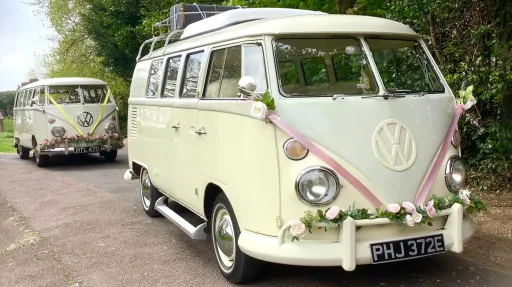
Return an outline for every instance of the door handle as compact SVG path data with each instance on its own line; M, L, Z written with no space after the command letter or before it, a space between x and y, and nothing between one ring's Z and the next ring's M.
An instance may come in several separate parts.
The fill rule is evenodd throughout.
M198 129L200 130L196 130L195 133L199 135L206 135L207 133L208 132L201 130L203 129Z
M179 123L177 124L172 126L173 130L174 128L176 132L179 128L180 130L180 124Z

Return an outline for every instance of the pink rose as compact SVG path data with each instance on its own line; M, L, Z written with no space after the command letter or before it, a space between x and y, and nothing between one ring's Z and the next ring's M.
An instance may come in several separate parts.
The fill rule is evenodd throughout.
M469 198L466 194L462 193L460 193L459 196L461 198L465 205L469 206L471 203L470 199Z
M415 221L411 215L407 214L405 220L407 225L409 226L413 226L415 225Z
M290 233L295 237L302 237L305 235L306 231L306 226L300 221L296 221L291 225L290 229Z
M413 220L417 223L420 223L422 219L422 215L421 214L416 212L417 213L412 214L411 216Z
M335 206L333 206L329 208L325 215L327 219L332 220L338 218L340 210L339 207Z
M116 139L118 138L118 134L116 133L112 136Z
M388 204L386 208L387 211L392 213L395 214L399 212L401 208L399 204Z
M412 214L416 213L416 208L414 204L410 202L404 202L403 201L402 206L404 209L408 214Z
M431 216L431 218L437 215L437 212L434 206L434 200L430 200L427 205L426 210L427 213L430 218Z
M48 140L43 140L42 145L43 146L49 145L48 144Z

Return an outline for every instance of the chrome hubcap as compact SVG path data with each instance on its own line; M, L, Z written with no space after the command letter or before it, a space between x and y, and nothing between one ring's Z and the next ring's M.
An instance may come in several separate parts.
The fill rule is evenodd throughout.
M151 184L147 170L144 169L142 173L140 184L141 194L143 206L146 210L149 209L150 204L151 200Z
M230 270L234 264L235 256L235 244L234 231L231 219L227 210L220 206L215 218L215 227L214 232L216 249L219 261L224 269Z

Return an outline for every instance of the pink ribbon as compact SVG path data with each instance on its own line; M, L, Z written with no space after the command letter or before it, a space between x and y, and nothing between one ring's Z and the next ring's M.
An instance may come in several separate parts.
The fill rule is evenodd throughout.
M455 114L452 120L450 127L445 135L443 143L441 149L432 169L425 182L423 186L416 196L415 201L415 205L422 205L430 191L431 188L438 174L438 172L443 162L454 132L457 127L457 124L461 115L464 111L463 105L457 104Z
M368 200L372 203L374 207L379 207L383 205L381 201L365 186L355 177L348 171L344 168L336 161L299 132L289 125L276 115L272 113L269 113L268 117L273 123L302 144L304 146L313 154L322 160L331 167L341 176L353 186Z

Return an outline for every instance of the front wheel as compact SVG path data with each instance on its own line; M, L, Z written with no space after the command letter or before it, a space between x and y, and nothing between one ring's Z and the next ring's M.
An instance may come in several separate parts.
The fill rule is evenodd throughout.
M155 209L155 204L158 199L163 195L159 192L157 188L153 186L149 177L149 173L147 169L143 168L140 174L140 190L142 205L145 212L148 216L153 217L158 217L162 215Z
M37 166L40 167L45 167L49 165L50 158L49 155L40 155L40 153L38 152L34 152L34 156L36 161Z
M30 149L24 147L20 144L18 144L18 152L20 159L28 159L30 155Z
M114 162L116 160L117 156L117 150L112 150L108 152L106 152L104 153L104 157L107 162Z
M237 284L246 283L254 280L258 276L261 266L261 261L253 258L243 253L238 246L238 242L240 231L236 217L230 203L225 195L222 193L218 195L215 201L212 215L211 234L212 241L218 265L223 276L231 282Z

